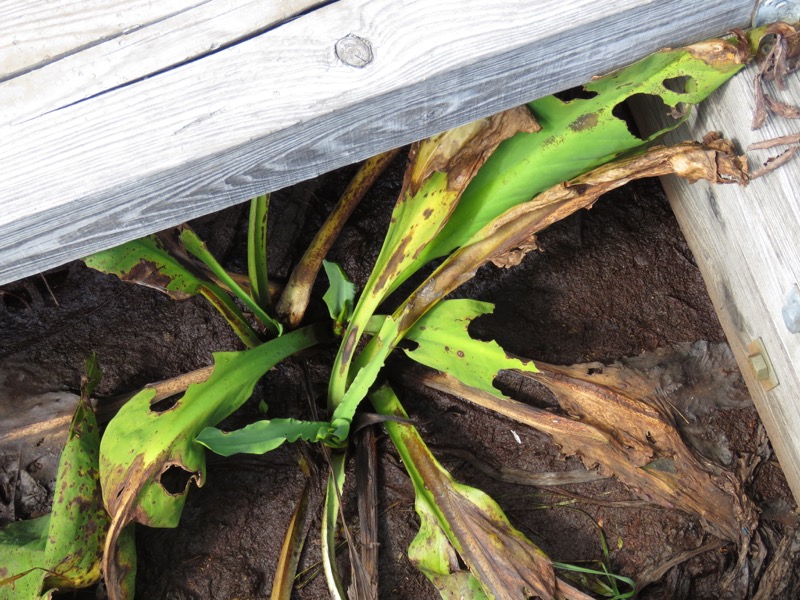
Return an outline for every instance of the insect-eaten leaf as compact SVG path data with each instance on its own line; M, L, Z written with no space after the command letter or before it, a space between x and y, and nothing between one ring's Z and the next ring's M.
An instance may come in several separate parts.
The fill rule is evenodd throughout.
M512 207L530 200L543 191L644 146L666 131L674 128L686 118L688 107L701 101L741 69L750 56L746 49L723 40L712 40L683 48L660 51L638 62L586 84L578 98L565 101L556 96L545 97L527 105L542 129L532 133L519 133L501 144L482 167L467 188L442 231L414 260L419 266L437 257L446 255L462 245L492 220ZM624 116L624 102L637 95L658 96L666 112L676 115L674 125L643 139L630 130Z
M329 287L323 298L334 324L334 331L337 335L341 335L352 314L356 292L356 288L339 264L323 260L322 264L329 281Z
M214 371L205 382L190 385L183 396L173 401L156 398L156 389L145 389L132 398L109 423L101 444L100 471L104 500L112 521L104 555L104 571L111 599L119 598L121 593L117 586L121 573L115 557L116 539L123 528L132 521L155 527L175 527L178 523L191 480L201 487L205 479L204 447L194 441L199 433L208 426L213 426L233 412L249 398L258 379L274 365L296 352L314 345L326 339L327 335L322 327L307 327L275 339L251 350L214 354Z
M74 590L94 584L100 579L100 565L109 519L102 502L98 474L98 459L100 442L99 429L88 399L82 397L75 411L65 447L60 458L52 512L37 519L10 524L0 531L0 599L34 599L51 596L55 591Z
M406 334L406 339L417 342L418 346L415 350L404 350L409 357L422 364L450 374L466 384L491 393L502 395L493 385L494 378L503 370L537 372L536 366L530 361L524 361L510 356L494 341L480 341L469 336L468 325L479 316L493 313L493 304L467 299L442 301L420 319Z

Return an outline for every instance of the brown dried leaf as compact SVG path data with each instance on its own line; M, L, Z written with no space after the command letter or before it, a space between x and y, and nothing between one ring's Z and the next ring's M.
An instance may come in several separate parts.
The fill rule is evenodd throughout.
M480 490L458 483L436 460L413 425L389 421L385 426L414 484L418 503L422 502L435 517L450 543L478 580L489 598L506 599L526 598L532 595L542 598L556 598L561 586L555 575L552 564L548 556L512 526L498 505ZM393 392L386 385L369 396L379 412L406 418L406 414ZM572 597L588 600L588 596L582 595ZM451 570L457 567L457 563L451 565Z
M741 484L732 473L719 466L701 463L683 442L668 412L646 398L656 397L646 380L609 367L600 374L589 375L585 366L557 367L537 362L539 373L524 374L549 388L564 412L563 416L477 390L441 373L421 376L422 382L430 387L456 395L551 435L565 454L579 456L588 468L600 467L601 471L615 476L645 499L669 508L678 508L702 518L711 532L723 539L737 542L745 546L757 522L756 509L741 489Z
M769 158L762 167L757 170L751 177L751 179L756 179L767 174L768 173L773 171L790 161L800 148L796 146L786 150L779 155Z
M518 133L532 133L541 129L528 108L521 106L444 132L426 139L413 145L410 154L412 166L406 172L403 187L409 190L411 195L416 194L422 184L436 171L447 173L449 190L462 190L471 181L475 174L501 142Z
M531 235L528 239L524 241L517 247L509 250L501 255L491 259L491 261L497 268L510 268L519 265L527 254L532 251L538 249L538 241L536 235Z
M800 118L800 110L770 97L764 90L765 82L773 81L779 90L785 90L785 76L798 69L800 54L800 35L796 27L783 23L775 23L766 28L762 39L770 40L768 50L759 54L760 68L754 79L755 107L751 128L758 129L763 125L769 113L776 114L785 118Z

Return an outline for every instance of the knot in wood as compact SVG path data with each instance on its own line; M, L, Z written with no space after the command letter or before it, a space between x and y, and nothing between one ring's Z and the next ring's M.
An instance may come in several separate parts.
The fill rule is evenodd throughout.
M352 34L349 35L337 41L335 45L335 51L338 58L347 65L357 68L362 68L368 65L373 59L373 54L370 42L367 40Z

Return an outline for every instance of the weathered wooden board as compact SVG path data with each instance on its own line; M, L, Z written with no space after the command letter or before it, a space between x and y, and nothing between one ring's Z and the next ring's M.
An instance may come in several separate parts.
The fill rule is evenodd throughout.
M285 22L243 2L179 2L160 9L157 3L103 0L22 3L2 0L0 8L4 45L0 46L0 99L11 98L0 114L0 284L247 199L434 133L580 83L658 49L699 40L749 23L753 0L613 0L513 0L489 3L476 0L342 0L313 8L309 1L299 17ZM365 45L345 63L342 43ZM37 26L56 32L52 48ZM226 5L237 14L228 25L217 27L227 16Z
M712 186L702 181L692 185L672 177L664 178L663 182L676 216L698 263L724 330L796 499L800 499L800 333L792 333L784 322L782 311L792 290L800 281L800 201L797 184L800 158L796 158L778 170L752 182L745 188L734 186ZM750 126L754 107L753 78L756 66L752 65L709 99L689 123L671 134L668 141L691 138L700 139L708 131L719 131L745 149L750 143L800 131L800 122L771 118L762 129L751 131ZM788 93L778 96L795 105L800 104L800 81L796 76L788 82ZM778 154L783 148L749 153L751 168L759 167L768 156ZM751 343L760 339L766 351L762 365ZM651 112L638 115L651 125L660 121L661 115ZM755 371L766 366L770 370L763 373L766 379L759 379Z

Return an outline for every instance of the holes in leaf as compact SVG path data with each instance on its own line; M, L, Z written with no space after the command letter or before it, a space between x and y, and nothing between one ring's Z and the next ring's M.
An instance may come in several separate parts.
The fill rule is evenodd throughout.
M553 96L565 103L575 100L586 100L591 99L597 96L597 92L587 90L582 86L555 93Z
M179 400L183 397L184 393L182 392L167 397L161 400L156 401L150 405L150 411L158 413L162 413L171 409L175 407Z
M639 139L644 139L634 121L629 106L631 105L635 106L646 105L650 111L669 115L677 119L676 109L666 104L660 96L652 94L646 94L638 93L632 95L625 101L618 103L612 110L613 116L625 122L629 132L635 137Z
M663 80L662 85L668 90L680 94L684 94L694 90L696 87L694 80L691 76L677 76Z
M158 481L168 494L175 496L183 495L187 492L190 481L199 475L197 473L188 471L175 463L163 471Z

